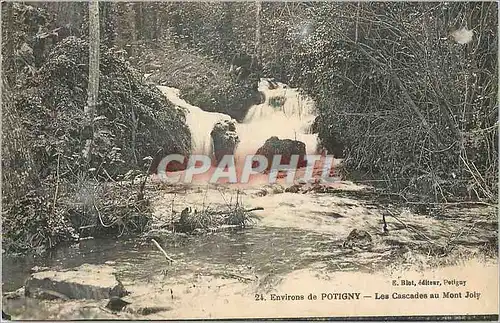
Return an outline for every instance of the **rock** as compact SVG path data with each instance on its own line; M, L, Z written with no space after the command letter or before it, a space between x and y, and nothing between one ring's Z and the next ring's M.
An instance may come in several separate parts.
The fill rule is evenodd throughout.
M188 206L181 212L181 217L180 215L179 221L174 222L174 227L176 232L181 232L185 233L188 232L192 232L195 228L192 224L191 218L197 214L197 210Z
M368 232L364 230L353 229L350 233L346 239L344 243L344 247L350 248L354 247L361 248L367 248L371 247L373 243L371 235Z
M330 135L327 140L321 140L322 154L325 155L327 154L335 156L335 158L345 158L345 144L339 139L341 134L337 134L332 136ZM325 125L329 125L329 123L321 119L321 117L316 117L312 124L310 129L312 133L320 133Z
M257 105L265 103L266 99L265 94L261 92L257 92L256 94L255 92L253 96L254 100L253 102L255 104L253 105Z
M2 320L11 320L11 315L7 314L3 311L2 312Z
M177 161L170 161L167 165L165 170L168 172L182 171L186 169L188 164L189 156L185 156L184 160L182 163ZM162 154L157 154L153 159L148 173L151 174L158 174L158 168L162 160L162 159L167 156Z
M37 272L49 270L51 268L47 267L35 266L31 268L31 273L35 273Z
M268 191L265 189L260 189L259 191L255 193L255 197L256 196L262 197L268 195Z
M130 304L132 304L131 303L124 300L117 296L112 296L106 306L106 308L107 308L115 312L120 311L126 306Z
M14 299L18 299L22 298L25 294L25 290L23 286L15 291L11 292L7 292L3 294L3 298L6 299L12 300Z
M128 307L127 306L126 311L133 314L145 315L144 316L158 313L159 312L167 311L171 311L173 307L159 306L142 306L137 308L133 307Z
M29 297L49 299L59 298L64 299L94 299L96 300L109 298L113 296L121 297L128 294L123 285L114 275L114 268L107 266L101 266L85 264L72 270L62 271L45 271L32 274L25 284L25 296Z
M50 300L54 300L58 299L65 300L71 299L67 296L63 294L56 291L44 289L42 288L37 288L31 291L30 297L39 299Z
M277 183L273 183L275 184L270 184L265 186L267 192L269 193L276 194L280 194L284 192L285 192L285 188L281 185Z
M226 155L230 155L234 154L235 149L239 142L239 138L236 132L235 120L223 120L216 123L211 133L212 141L213 139L214 153L215 159L218 164L222 158Z
M170 172L181 171L185 170L187 167L188 159L186 156L183 163L181 163L177 161L173 161L169 162L166 168L166 171Z
M271 90L277 89L279 86L275 79L273 78L269 78L271 79L267 79L268 85L268 89Z
M298 193L300 190L301 186L296 184L294 185L293 185L285 189L285 192L294 193Z
M303 167L307 165L307 162L305 158L306 154L306 148L304 143L300 141L288 139L279 139L276 135L267 140L262 147L257 150L256 155L261 155L265 156L268 161L268 171L271 167L274 155L281 155L281 164L289 164L292 155L299 155L299 159L297 167ZM254 160L252 167L258 167L258 162Z

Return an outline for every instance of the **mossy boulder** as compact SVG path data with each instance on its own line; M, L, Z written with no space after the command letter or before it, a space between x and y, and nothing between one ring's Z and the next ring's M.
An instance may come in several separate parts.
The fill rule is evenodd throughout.
M307 165L306 156L306 148L305 143L297 140L285 139L280 139L275 136L268 139L267 139L263 146L257 150L256 155L260 155L265 156L268 162L267 170L271 169L272 162L275 155L281 155L281 164L289 164L292 156L297 154L299 158L297 167L303 167ZM257 162L254 162L253 167L257 167Z
M215 124L213 129L211 135L213 141L214 149L214 155L217 165L225 155L230 155L234 154L234 152L240 140L236 132L236 126L234 120L221 120Z
M167 101L160 91L153 86L143 83L140 75L116 53L104 46L100 47L100 70L98 104L95 110L93 138L93 145L91 167L105 175L114 177L124 174L132 168L145 168L143 158L176 153L185 154L189 153L191 143L189 130L185 122L184 112ZM84 40L74 37L68 37L60 42L51 52L47 60L28 85L31 89L16 100L16 110L29 116L24 125L33 142L33 147L40 167L48 171L55 170L57 155L71 167L78 165L86 134L82 132L82 124L84 120L84 109L87 103L88 71L88 43Z

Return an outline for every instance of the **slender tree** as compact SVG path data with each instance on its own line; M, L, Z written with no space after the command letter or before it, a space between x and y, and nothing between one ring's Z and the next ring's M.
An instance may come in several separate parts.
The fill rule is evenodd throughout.
M99 52L100 38L99 15L99 7L98 0L91 0L89 7L89 72L88 93L87 104L85 107L84 112L86 120L85 129L85 141L84 158L87 163L87 167L89 166L91 159L93 136L93 121L98 100L99 80Z
M258 64L256 65L260 65L261 61L261 9L262 5L261 0L256 0L256 20L255 39L254 58L253 62Z

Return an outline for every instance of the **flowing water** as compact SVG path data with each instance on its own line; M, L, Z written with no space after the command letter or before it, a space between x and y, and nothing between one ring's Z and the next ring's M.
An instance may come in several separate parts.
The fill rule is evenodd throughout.
M192 154L211 156L213 149L212 139L210 134L214 126L218 121L231 119L229 116L221 113L209 112L204 111L200 108L192 105L180 98L180 91L175 88L164 86L158 86L161 92L166 96L169 101L179 107L186 109L188 113L186 113L186 122L191 132L192 144Z
M221 232L216 234L195 236L175 236L169 235L156 238L176 262L168 266L169 276L180 276L195 272L203 272L207 274L225 271L233 272L250 277L270 273L285 274L294 270L303 268L317 260L316 255L322 252L331 252L336 244L332 242L332 235L303 231L291 228L281 229L265 228L261 227L235 232ZM12 291L22 286L25 280L30 274L30 270L33 266L48 267L52 269L65 269L87 264L101 265L110 261L114 262L113 266L117 268L118 274L123 280L139 283L149 281L151 277L160 276L165 268L165 258L145 236L127 240L101 239L83 241L77 244L61 247L41 258L30 256L19 258L3 257L3 277L9 277L4 282L3 291Z
M85 264L110 264L117 269L117 275L135 288L141 287L146 290L144 296L136 294L133 302L149 304L153 296L162 298L162 303L171 302L169 293L162 289L165 281L185 284L176 290L186 290L174 303L178 312L161 312L159 317L183 317L188 313L200 311L199 297L205 295L207 300L224 300L214 296L215 288L228 284L215 280L209 282L203 294L191 293L195 276L226 277L228 273L251 280L261 289L269 275L285 277L318 264L324 264L327 272L374 271L392 264L396 258L401 263L429 262L429 257L420 248L432 238L432 244L446 244L453 238L458 250L466 255L496 241L498 229L495 212L491 210L473 210L468 214L447 212L447 218L439 219L433 217L413 214L407 210L390 206L404 222L404 227L397 219L386 218L391 234L382 234L382 215L389 206L378 205L376 201L314 193L301 194L285 193L283 187L261 185L256 188L246 187L238 193L246 208L263 207L262 211L256 212L261 219L252 227L239 231L187 236L158 233L154 236L176 262L167 265L164 257L151 242L151 235L127 239L96 239L63 246L41 257L29 256L19 258L3 256L3 291L12 291L22 286L34 266L48 267L55 270L75 267ZM260 90L266 95L266 102L250 108L244 121L236 126L241 141L235 155L253 154L270 136L301 140L306 144L307 153L316 153L317 137L308 130L314 118L314 103L281 83L276 89L270 89L263 80ZM202 208L207 206L222 209L234 198L235 186L217 186L209 191L192 185L180 194L175 186L152 192L155 196L152 200L154 222L158 224L170 223L173 209L179 212L187 206ZM226 114L206 112L180 99L176 88L158 87L172 103L187 110L186 120L192 134L193 153L209 155L214 151L210 134L216 121L231 119ZM365 230L373 236L373 250L360 250L345 248L343 243L353 228ZM353 192L364 188L348 182L339 182L340 188ZM7 309L21 313L27 306L7 302ZM33 314L25 314L26 318L40 318L39 305L35 304ZM477 224L462 237L464 222ZM76 311L66 318L81 318L86 316ZM271 101L277 97L282 98L282 105L276 105ZM58 317L59 307L50 311L52 317ZM227 294L236 298L235 289L228 289ZM101 311L94 317L107 317ZM159 289L152 294L148 289L152 287ZM69 303L60 302L61 309ZM228 309L224 302L219 308ZM196 304L193 308L187 308L188 304ZM203 308L200 317L206 317Z
M314 101L302 95L295 89L289 88L285 84L277 83L277 88L271 89L267 80L262 79L259 85L259 90L265 97L265 102L251 107L242 123L236 123L236 131L240 140L235 153L235 158L239 160L249 154L254 154L270 137L275 136L281 139L291 139L305 142L307 154L313 154L317 152L317 135L310 133L310 127L315 118L314 109ZM192 105L179 97L180 91L174 88L165 86L157 86L169 101L178 106L187 110L186 121L192 136L192 153L210 156L213 152L213 146L210 133L217 122L223 120L231 120L230 116L220 113L204 111L200 108Z
M306 146L306 151L309 155L317 152L317 134L310 134L310 127L315 118L314 109L314 102L310 99L300 94L298 90L287 87L285 84L277 83L277 88L270 89L268 81L262 80L259 86L259 91L263 93L265 97L265 102L261 104L252 106L249 110L243 122L237 126L237 132L241 141L237 148L236 155L241 156L255 153L264 143L268 139L273 136L277 136L280 139L289 139L298 140L304 142Z

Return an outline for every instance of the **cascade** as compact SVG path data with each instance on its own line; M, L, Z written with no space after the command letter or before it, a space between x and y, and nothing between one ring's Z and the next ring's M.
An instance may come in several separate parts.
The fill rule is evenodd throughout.
M265 95L265 102L251 107L242 123L236 123L236 131L240 140L235 153L236 160L243 160L246 155L255 153L270 137L275 136L281 139L290 139L302 141L306 146L306 154L317 154L317 134L310 134L310 127L315 118L314 109L314 101L300 94L298 90L290 88L282 83L277 83L277 86L271 88L268 79L262 79L259 84L259 91ZM198 107L192 105L180 98L180 91L176 88L164 86L157 86L169 101L178 106L187 110L186 121L191 133L192 141L192 154L201 154L212 156L213 150L212 139L210 133L217 122L223 120L231 120L231 117L225 114L205 111Z

